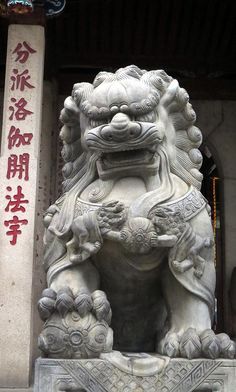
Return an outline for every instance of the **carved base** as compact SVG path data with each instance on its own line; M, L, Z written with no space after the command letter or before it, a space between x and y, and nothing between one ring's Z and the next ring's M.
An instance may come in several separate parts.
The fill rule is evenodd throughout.
M103 359L73 360L44 359L40 357L36 362L34 392L57 392L61 391L82 392L86 391L93 392L187 392L193 391L204 392L232 392L236 390L236 360L230 360L220 359L216 360L202 359L189 360L185 359L171 359L155 355L139 354L130 354L122 355L116 351L111 354L107 354L103 355Z

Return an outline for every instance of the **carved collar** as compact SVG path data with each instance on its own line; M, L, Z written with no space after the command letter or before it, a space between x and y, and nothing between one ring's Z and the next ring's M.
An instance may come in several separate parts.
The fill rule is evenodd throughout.
M196 215L205 207L207 203L205 198L197 189L191 186L189 191L184 195L178 199L165 203L159 205L165 207L170 207L174 211L180 211L183 215L186 221L190 220L192 218ZM75 211L75 216L83 215L85 213L89 211L95 210L103 204L97 204L82 200L78 197L77 199Z

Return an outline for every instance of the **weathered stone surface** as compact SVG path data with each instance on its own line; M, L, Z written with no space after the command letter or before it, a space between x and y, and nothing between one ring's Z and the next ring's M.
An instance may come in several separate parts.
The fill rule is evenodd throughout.
M40 26L11 24L9 27L5 84L3 118L1 140L0 173L1 182L0 203L1 208L0 243L1 252L0 317L0 351L0 387L28 388L31 372L32 348L32 300L33 295L32 272L34 268L36 211L37 197L37 188L39 176L39 166L41 126L44 50L44 28Z
M203 392L233 392L236 388L236 361L219 359L218 360L200 359L191 360L179 359L172 359L168 361L165 357L165 369L161 368L161 373L157 370L154 374L147 376L135 376L131 369L125 372L121 370L109 361L100 359L80 360L66 360L38 359L36 363L35 382L34 392L55 392L59 391L88 392L129 392L133 391L138 392L190 392L194 391ZM136 363L140 359L136 359Z
M185 90L179 87L178 82L161 70L151 71L142 70L135 66L129 66L112 73L103 72L97 75L93 83L75 83L71 97L66 98L60 118L64 125L60 133L63 144L62 155L65 161L64 170L63 195L46 211L44 222L46 227L44 264L49 288L53 296L44 293L39 302L40 315L45 322L44 329L39 339L40 348L51 358L91 358L112 350L112 335L109 325L114 331L114 348L122 351L145 352L156 352L170 357L197 358L233 358L235 354L235 345L228 337L216 336L211 329L215 308L214 292L215 288L214 246L209 207L200 192L202 176L199 169L203 160L199 149L202 139L201 131L194 126L196 117ZM89 339L90 329L103 325L103 332L94 334L93 339ZM71 320L76 318L76 326Z
M30 387L26 389L22 388L18 389L19 388L0 388L0 392L33 392L33 387Z

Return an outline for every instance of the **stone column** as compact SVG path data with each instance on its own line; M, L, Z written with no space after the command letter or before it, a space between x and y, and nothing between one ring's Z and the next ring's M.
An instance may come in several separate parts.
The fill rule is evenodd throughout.
M44 61L44 27L31 25L9 25L4 102L4 109L0 164L0 175L1 181L0 204L1 208L0 217L0 326L0 388L28 388L30 379L32 348L32 297L33 293L32 276L34 261L34 254L37 190L39 167L39 152L41 129L41 115Z
M56 198L55 192L56 184L56 178L55 173L58 154L57 146L59 129L58 124L59 112L58 114L57 92L57 88L56 84L49 81L44 81L42 115L42 129L40 150L39 159L39 167L38 186L36 212L35 252L35 257L33 271L33 295L31 299L32 301L32 313L33 317L32 321L33 333L32 358L34 364L34 360L41 355L41 351L38 349L37 344L38 337L42 330L43 323L39 316L37 309L37 303L42 293L46 286L46 275L43 266L43 240L44 230L43 217L44 213Z

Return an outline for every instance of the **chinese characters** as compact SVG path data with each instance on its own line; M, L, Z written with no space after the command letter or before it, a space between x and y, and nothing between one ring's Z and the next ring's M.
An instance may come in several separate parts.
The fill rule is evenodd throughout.
M29 199L25 196L24 187L25 182L29 180L30 176L30 150L27 150L31 144L33 137L33 130L25 133L24 129L31 124L31 120L34 113L31 107L31 95L28 94L36 88L30 72L30 66L29 59L37 52L30 43L23 41L17 43L12 52L12 67L9 78L9 92L10 92L7 116L10 129L7 130L7 148L9 152L7 159L6 179L9 181L6 187L5 202L4 210L7 215L3 222L6 229L6 235L9 239L10 245L16 245L19 237L22 233L24 226L28 225L28 220L25 215L29 204Z
M37 51L30 47L30 46L26 41L23 41L23 43L18 43L16 47L13 51L13 54L16 54L15 62L19 62L22 64L24 64L28 59L30 54L37 53L35 52Z
M32 133L21 133L20 129L15 127L16 126L11 126L10 130L8 134L8 149L11 150L14 146L17 147L28 145L30 145L33 135Z

